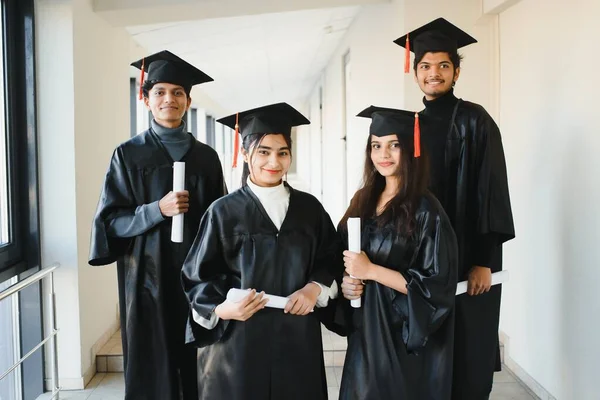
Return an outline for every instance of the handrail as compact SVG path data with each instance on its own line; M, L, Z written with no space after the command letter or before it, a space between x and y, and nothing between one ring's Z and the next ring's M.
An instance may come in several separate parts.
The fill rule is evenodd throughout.
M50 302L49 306L50 312L50 334L47 336L17 362L6 371L0 375L0 381L17 368L30 356L51 340L52 344L51 348L52 352L52 391L51 398L59 399L60 395L60 388L58 384L58 366L57 335L58 331L56 327L56 302L54 288L54 272L61 264L55 263L14 284L0 292L0 301L10 296L15 294L29 286L40 281L49 275L50 281L50 294L49 292Z
M0 301L33 284L39 281L56 269L61 265L57 263L54 263L48 267L44 268L32 275L25 279L14 284L0 292Z

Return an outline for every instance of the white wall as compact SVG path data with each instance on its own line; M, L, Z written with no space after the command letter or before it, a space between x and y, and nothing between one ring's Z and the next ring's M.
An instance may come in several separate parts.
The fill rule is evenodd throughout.
M501 329L510 337L509 362L513 362L557 399L598 399L598 361L600 354L597 339L600 328L600 299L597 294L599 256L597 250L599 217L594 207L600 196L597 173L600 168L600 138L596 127L598 102L594 100L600 88L595 72L600 62L598 50L600 4L595 0L558 1L528 0L519 3L500 14L501 62L501 124L510 177L511 193L517 237L506 246L505 267L511 270L511 282L504 288Z
M77 232L77 240L79 275L79 289L82 359L82 372L87 380L95 370L95 352L100 349L91 349L110 327L117 329L117 301L116 266L100 268L90 267L87 263L89 251L91 224L110 157L115 146L130 137L129 124L130 111L129 98L130 35L123 29L113 28L92 12L92 0L75 0L74 5L74 41L75 149Z
M347 135L347 165L343 165L343 131L344 123L343 100L343 55L350 50L351 64L351 75L349 88L348 109L353 116L371 104L392 107L403 107L402 53L393 42L397 34L403 30L402 1L398 0L388 4L363 6L343 41L332 57L323 74L322 81L317 82L309 101L310 114L314 125L310 130L312 158L316 158L309 175L305 180L309 182L313 193L319 195L322 185L323 192L322 201L335 223L341 218L351 197L359 186L367 137L368 120L351 117ZM322 147L319 152L318 107L318 89L323 84L323 130ZM348 169L346 186L342 179L344 167ZM323 184L320 178L322 168ZM318 159L322 152L322 162ZM346 188L346 194L341 193Z
M91 2L86 0L62 1L37 0L36 4L38 109L39 140L42 262L45 266L57 260L61 265L56 280L57 314L59 331L59 366L61 386L66 389L81 389L95 373L94 357L95 346L107 333L117 328L117 288L115 267L93 268L87 264L91 223L110 156L115 146L129 137L129 39L124 30L110 27L91 12Z
M60 328L59 345L60 360L59 365L61 375L67 383L81 378L81 348L79 306L76 202L74 103L73 78L73 14L70 1L41 0L36 2L36 23L38 135L39 147L41 256L42 265L46 266L56 261L62 265L56 273L57 307L57 323ZM49 315L48 310L43 315Z

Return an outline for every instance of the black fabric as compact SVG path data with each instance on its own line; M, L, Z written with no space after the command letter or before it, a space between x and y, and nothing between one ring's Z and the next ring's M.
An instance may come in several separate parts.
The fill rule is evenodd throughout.
M216 306L223 302L230 288L252 288L269 294L288 296L313 280L329 287L333 283L334 272L341 270L341 246L333 224L320 203L312 195L291 189L289 207L281 228L277 229L250 188L246 186L214 203L204 216L197 237L184 265L182 276L184 288L192 307L204 318L209 319ZM318 310L306 316L284 315L283 310L264 308L244 322L220 320L214 329L208 330L189 319L186 340L199 347L199 374L200 388L199 399L215 400L224 399L298 400L327 399L327 385L324 368L321 330Z
M440 201L449 217L457 237L459 249L459 281L466 280L472 267L476 265L489 267L493 273L502 270L502 243L514 238L515 234L509 195L504 153L499 129L489 114L479 105L457 99L451 92L433 101L424 101L426 107L422 114L428 117L422 125L422 141L432 154L437 154L432 164L432 173L434 180L433 192ZM480 400L488 397L492 387L494 370L499 370L498 345L498 331L501 288L496 285L488 293L478 296L461 295L456 298L456 317L453 400ZM444 156L441 164L441 148Z
M130 64L139 69L143 67L147 74L147 80L154 83L163 82L179 85L185 88L188 93L192 86L198 84L213 81L213 79L202 71L169 51L166 50L150 55Z
M428 400L450 399L452 372L454 307L458 258L456 239L449 221L438 201L430 195L423 198L416 214L417 225L413 235L407 239L397 234L392 224L380 229L373 220L364 222L361 239L362 249L373 263L400 272L407 280L407 295L403 294L376 282L367 281L362 299L362 306L356 309L349 307L349 301L342 298L337 301L337 317L333 329L343 334L350 334L340 391L340 399L372 400L387 399ZM340 226L339 230L344 235L345 230Z
M173 188L173 161L160 142L156 134L148 130L120 145L113 154L103 187L93 224L89 260L90 265L106 265L117 261L120 312L124 358L126 400L161 400L180 399L180 391L185 399L197 399L196 354L194 348L185 346L184 337L186 320L190 311L179 278L182 264L198 228L201 217L210 204L225 193L221 166L216 153L209 147L196 141L182 160L186 163L185 187L190 193L190 207L184 218L184 243L171 243L171 218L167 218L144 233L132 238L113 237L107 233L107 227L115 217L133 216L138 206L158 201Z
M400 46L406 47L406 39L408 34L410 48L419 59L427 52L447 52L452 54L456 53L458 49L473 43L477 43L477 40L450 22L443 18L438 18L418 28L399 38L393 42Z
M386 108L374 106L370 106L356 115L359 117L371 118L372 120L369 130L369 134L379 137L383 137L388 135L395 134L399 137L402 136L407 136L412 140L414 136L415 124L415 117L416 113L410 111Z
M258 133L277 134L281 134L290 137L292 127L300 125L310 124L310 121L299 112L287 103L277 103L230 115L216 121L235 130L236 122L237 121L242 139L249 135Z

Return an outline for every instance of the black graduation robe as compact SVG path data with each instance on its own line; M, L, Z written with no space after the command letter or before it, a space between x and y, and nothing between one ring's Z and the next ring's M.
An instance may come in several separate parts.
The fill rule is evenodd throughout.
M363 221L361 240L361 246L371 262L400 272L407 280L407 295L373 281L366 282L360 308L351 308L348 300L342 298L338 300L335 332L349 335L339 398L343 400L373 400L392 399L415 400L442 400L450 398L452 375L454 307L458 258L456 239L450 223L439 202L432 195L424 197L416 213L416 227L409 239L399 235L392 223L380 229L374 220ZM339 227L342 235L347 236L345 228Z
M92 228L89 264L96 266L117 262L119 297L125 376L125 400L162 400L179 399L182 391L184 399L197 399L196 349L185 346L185 325L190 310L180 283L181 266L196 234L202 215L212 202L223 195L225 190L221 166L216 152L208 146L195 140L181 161L186 163L185 189L190 192L190 207L184 218L184 243L171 243L171 217L141 234L129 238L109 236L107 227L116 216L131 218L131 226L136 225L135 207L161 200L173 187L173 161L155 133L149 129L122 144L114 151L105 180Z
M333 224L320 203L312 195L290 188L289 208L281 227L278 231L257 197L247 186L215 202L203 217L197 237L184 265L182 276L185 291L192 306L200 316L209 320L215 307L224 301L229 288L253 288L271 295L288 296L313 280L329 287L333 281L333 271L341 269L341 246ZM283 310L264 308L245 321L222 320L211 330L205 329L190 318L187 333L187 340L199 347L199 399L215 400L258 399L315 400L328 398L318 309L306 316L284 314Z
M490 267L493 273L502 270L502 244L515 236L508 186L505 159L499 129L489 114L479 105L458 99L451 92L433 101L424 101L426 108L421 112L422 144L432 155L432 191L440 201L449 217L457 237L459 250L459 281L467 280L470 269L475 265ZM501 288L498 284L485 294L477 296L461 295L456 298L455 346L453 400L474 400L487 399L492 388L494 370L500 370L498 339Z

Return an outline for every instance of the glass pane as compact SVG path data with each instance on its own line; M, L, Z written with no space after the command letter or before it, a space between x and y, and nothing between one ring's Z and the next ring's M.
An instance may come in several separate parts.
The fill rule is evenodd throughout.
M0 44L0 245L7 244L10 240L9 234L10 230L10 221L9 219L10 211L7 168L7 135L5 115L5 101L4 72L4 52L3 45L4 39ZM0 18L0 32L4 32L2 18ZM3 13L0 7L0 15Z
M0 301L0 375L4 374L19 358L18 331L18 324L16 323L17 309L17 297L14 295ZM0 400L15 400L21 398L20 389L20 370L18 367L10 374L0 381ZM15 277L10 280L0 284L0 292L18 281Z

